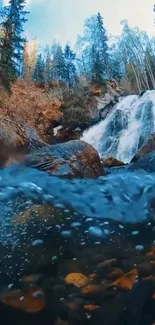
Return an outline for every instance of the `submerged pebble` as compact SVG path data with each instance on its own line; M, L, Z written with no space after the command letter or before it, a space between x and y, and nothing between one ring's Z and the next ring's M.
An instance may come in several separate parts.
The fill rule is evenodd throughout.
M65 230L61 232L61 235L64 237L69 238L71 236L72 232L71 230Z
M44 293L41 291L37 291L33 293L33 298L40 298L44 297Z
M61 209L65 209L65 206L62 204L55 204L55 207Z
M14 285L12 283L8 285L8 289L11 289Z
M107 229L104 229L104 233L105 235L109 235L110 233L111 232Z
M142 245L138 245L134 248L138 251L140 251L144 250L144 246Z
M89 233L94 236L97 237L103 237L103 233L101 229L98 227L92 226L90 227L89 228Z
M52 258L52 262L57 262L58 261L58 257L57 256L53 256Z
M39 239L38 239L34 241L33 240L32 246L41 246L43 244L43 240Z
M79 222L72 222L71 225L71 227L76 228L81 226L81 223Z
M139 231L133 231L132 230L131 235L135 235L134 236L139 234Z

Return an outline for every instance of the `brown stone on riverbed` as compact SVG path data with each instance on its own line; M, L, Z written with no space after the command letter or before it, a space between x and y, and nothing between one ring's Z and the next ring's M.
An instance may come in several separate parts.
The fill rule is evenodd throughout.
M45 302L44 293L42 289L35 289L31 288L27 291L29 292L23 292L20 290L16 290L5 294L1 294L0 298L0 302L1 301L8 305L25 311L31 313L36 313L44 309L45 305Z
M111 157L106 158L101 160L103 167L110 167L108 168L113 167L118 167L126 165L121 161L120 161L115 158L111 156Z
M58 144L51 146L46 146L30 154L25 156L23 163L25 166L35 168L44 171L48 172L50 174L57 176L64 177L95 178L105 174L101 163L100 158L96 150L90 145L83 141L79 140L74 140L66 143Z

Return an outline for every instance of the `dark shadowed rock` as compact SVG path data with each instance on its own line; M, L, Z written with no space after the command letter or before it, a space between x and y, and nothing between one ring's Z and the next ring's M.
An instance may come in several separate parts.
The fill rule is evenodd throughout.
M105 174L101 163L100 158L96 150L91 146L83 141L79 140L74 140L66 143L59 144L42 148L26 156L23 161L24 165L44 171L46 171L50 174L57 176L66 177L78 177L93 178L98 177Z
M148 324L152 324L151 315L152 312L151 307L151 301L153 293L154 293L155 287L154 281L149 280L145 282L140 281L135 284L130 292L128 303L124 312L124 323L122 324L130 325L134 324L135 325ZM147 323L146 320L146 314L147 316Z
M131 165L130 166L128 169L130 171L142 170L152 173L150 172L155 172L155 151L151 152L145 156L141 156L143 157Z
M138 160L144 156L145 156L149 153L155 150L155 133L153 133L150 138L146 141L138 151L134 157L132 158L131 162L134 162Z
M73 140L81 139L80 138L82 131L80 128L75 128L75 129L70 126L71 127L63 128L63 127L59 129L56 133L55 137L58 143L61 143Z
M106 158L101 160L102 162L103 167L115 167L124 166L125 164L121 161L120 161L115 158L111 156L111 157Z
M50 324L52 325L57 317L56 313L53 310L53 316L52 313L50 311L45 309L37 313L32 313L26 312L17 308L10 306L4 303L0 302L0 313L1 317L0 317L2 325L3 324L9 325L13 324L20 325L20 324L27 325L27 324L32 325L46 325Z

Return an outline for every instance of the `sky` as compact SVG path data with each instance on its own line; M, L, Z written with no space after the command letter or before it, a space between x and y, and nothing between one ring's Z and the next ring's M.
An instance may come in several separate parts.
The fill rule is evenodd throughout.
M104 22L105 26L108 31L108 34L116 36L121 33L120 21L126 18L131 26L137 26L141 29L146 31L153 36L155 36L155 28L154 23L155 13L153 13L153 7L155 0L27 0L27 6L30 12L28 19L30 19L26 26L26 34L31 39L37 38L42 45L51 44L54 38L58 39L63 44L67 43L74 44L76 40L77 34L82 34L84 21L87 17L98 12L104 17ZM0 0L0 3L7 4L8 0Z

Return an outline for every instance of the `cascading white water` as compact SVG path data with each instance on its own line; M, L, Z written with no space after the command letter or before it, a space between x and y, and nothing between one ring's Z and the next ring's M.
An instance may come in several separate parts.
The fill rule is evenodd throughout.
M95 147L99 153L101 157L113 156L120 160L126 162L130 162L132 158L135 154L137 150L142 144L143 142L147 140L151 133L155 131L155 91L154 90L150 91L146 91L142 97L135 95L131 95L126 97L118 104L115 107L106 118L97 125L93 126L89 130L84 132L82 139Z

